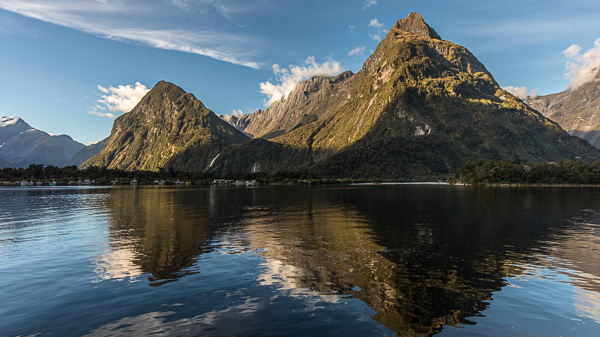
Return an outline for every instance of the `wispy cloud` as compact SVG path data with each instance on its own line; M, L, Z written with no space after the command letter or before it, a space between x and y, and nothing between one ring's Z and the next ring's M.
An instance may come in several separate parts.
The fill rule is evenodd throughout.
M218 60L252 68L259 68L261 64L252 60L251 45L257 42L255 38L216 31L185 27L179 27L176 22L171 21L165 30L164 23L156 24L155 19L161 14L150 10L145 1L133 1L117 0L113 1L95 0L56 0L52 1L32 0L25 1L17 0L0 0L0 8L18 14L80 31L100 37L121 41L137 43L151 47L201 55L213 58ZM146 17L153 20L141 20Z
M87 113L103 117L114 118L118 115L114 113L123 113L128 112L134 108L136 104L140 101L149 90L147 87L139 82L136 82L135 85L120 85L116 87L109 86L108 88L98 85L98 90L105 94L101 96L98 102L91 111Z
M103 112L96 110L92 110L88 111L88 114L97 116L101 117L110 118L114 118L118 117L115 114L107 112Z
M377 18L375 18L371 20L369 24L369 27L379 29L383 27L384 25L384 23L379 22Z
M192 32L180 30L161 30L139 29L123 29L121 30L107 30L106 37L116 40L135 41L155 48L171 50L201 55L213 58L222 61L257 69L261 67L260 63L252 61L245 61L233 55L237 54L244 54L247 52L241 50L237 51L233 50L247 43L245 38L218 32L211 31L197 32ZM214 48L206 48L205 45L214 45Z
M383 28L384 27L384 23L379 21L377 18L373 18L369 23L368 27L370 28L369 35L371 38L377 41L380 41L382 37L386 32Z
M562 52L568 59L566 67L567 71L566 75L571 81L568 89L575 90L584 84L595 80L600 70L600 38L595 40L593 47L582 54L583 49L581 46L574 44Z
M378 4L378 0L365 0L365 6L364 4L363 9L366 9L372 6L376 6Z
M273 0L254 0L250 1L244 0L163 0L184 11L191 12L202 15L208 15L212 12L226 19L230 23L242 28L244 27L243 21L247 18L249 14L255 15L262 10L270 8L272 5Z
M367 47L361 46L353 49L348 52L348 56L357 56L364 55L366 48Z
M506 86L502 88L517 97L524 100L529 96L534 99L538 97L539 96L537 88L530 91L526 87Z
M283 68L276 64L273 65L273 72L278 77L275 85L269 81L263 82L259 84L261 93L267 95L269 99L265 101L265 107L287 96L297 85L300 82L315 76L333 76L342 72L342 67L340 63L330 58L322 63L317 63L314 57L311 56L306 59L304 66L296 65L291 65L287 68Z

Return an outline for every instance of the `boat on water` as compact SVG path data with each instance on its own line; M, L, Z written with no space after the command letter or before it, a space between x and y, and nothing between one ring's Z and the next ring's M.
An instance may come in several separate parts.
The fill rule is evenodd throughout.
M130 181L130 185L137 185L138 183L138 182L134 177L134 179Z
M20 186L28 186L28 182L24 180L25 181L21 181Z
M53 179L52 182L49 183L49 186L56 186L57 185L55 181Z

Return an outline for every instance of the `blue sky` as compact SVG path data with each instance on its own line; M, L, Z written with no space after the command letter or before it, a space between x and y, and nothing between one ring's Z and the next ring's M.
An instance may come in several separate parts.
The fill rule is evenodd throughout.
M502 86L519 86L545 94L563 91L585 69L596 66L600 48L600 17L600 1L579 0L563 1L493 1L449 0L443 1L357 0L104 0L0 0L0 116L20 116L34 127L55 134L66 134L83 143L99 141L109 135L114 119L110 116L118 116L158 81L167 80L192 93L217 114L246 113L265 108L268 103L286 93L299 80L315 74L330 74L347 70L357 72L390 26L413 11L420 13L442 38L466 46L482 61ZM570 79L565 75L570 61Z

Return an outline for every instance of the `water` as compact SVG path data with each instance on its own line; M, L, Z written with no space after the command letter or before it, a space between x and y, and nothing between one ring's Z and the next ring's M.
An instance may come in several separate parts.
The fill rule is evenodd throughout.
M182 336L370 336L600 336L600 188L483 188L422 185L365 186L207 187L148 187L0 188L0 336L116 336L139 335Z

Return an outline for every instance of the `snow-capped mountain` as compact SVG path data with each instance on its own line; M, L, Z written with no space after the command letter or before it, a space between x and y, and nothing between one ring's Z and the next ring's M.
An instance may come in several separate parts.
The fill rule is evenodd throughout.
M26 167L32 164L39 164L59 166L59 167L66 166L76 153L84 147L84 145L75 141L70 137L66 135L52 135L42 131L33 128L22 119L18 117L0 117L0 165L12 167Z

